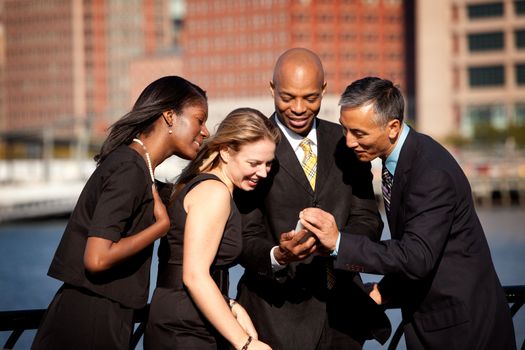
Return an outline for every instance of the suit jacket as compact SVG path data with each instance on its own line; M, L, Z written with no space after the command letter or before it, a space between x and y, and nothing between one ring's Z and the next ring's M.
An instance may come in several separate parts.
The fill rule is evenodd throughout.
M291 146L284 136L276 148L275 159L268 177L251 192L235 192L236 204L243 215L243 250L240 262L246 270L238 285L238 299L251 316L260 338L276 349L315 349L328 316L328 325L356 339L370 338L371 332L383 342L388 340L390 325L385 315L360 287L360 278L353 272L338 271L336 287L328 292L326 286L326 266L332 258L316 256L301 262L289 264L286 268L274 273L271 266L270 249L279 244L280 235L295 228L299 213L303 208L317 206L333 214L339 227L352 235L362 235L372 240L379 240L382 224L374 197L369 163L361 163L345 145L340 126L330 122L317 119L318 163L315 192L313 191ZM275 115L270 119L275 123Z
M380 283L380 290L384 298L400 303L405 324L405 338L409 349L515 349L515 341L509 309L501 286L493 266L488 245L474 207L469 183L460 167L451 155L440 145L428 136L411 131L402 147L394 176L388 220L392 239L377 243L354 236L343 236L335 266L342 269L359 266L366 272L386 275Z

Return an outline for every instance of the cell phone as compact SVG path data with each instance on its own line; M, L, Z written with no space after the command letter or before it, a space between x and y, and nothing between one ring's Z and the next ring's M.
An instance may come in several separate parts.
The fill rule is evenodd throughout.
M303 229L305 229L304 225L302 224L300 220L299 219L296 225L295 230L296 233ZM299 241L299 243L303 243L313 234L309 231L307 231L307 232L303 238Z
M300 218L297 222L296 226L294 231L297 232L305 228L303 224L301 223Z

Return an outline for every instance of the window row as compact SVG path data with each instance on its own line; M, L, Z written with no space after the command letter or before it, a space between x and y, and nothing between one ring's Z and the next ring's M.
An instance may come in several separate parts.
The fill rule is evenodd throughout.
M478 4L470 4L467 6L468 18L471 19L478 19L498 17L503 17L504 13L504 3L500 1L491 2ZM513 0L514 9L514 13L519 16L525 15L525 1L521 0Z
M494 65L490 66L468 67L469 87L496 87L505 85L505 67L502 65ZM521 86L525 84L525 63L521 63L514 66L515 80L516 84Z
M351 42L353 43L360 39L364 42L369 44L383 40L388 43L398 42L402 42L404 39L403 33L399 31L395 31L382 33L376 32L364 32L360 33L352 32L347 32L338 34L331 32L319 32L312 34L305 32L299 32L299 31L292 34L293 41L298 41L319 40L325 42L337 39L344 42Z
M525 103L517 102L518 103L507 104L493 104L471 105L465 106L462 119L461 120L461 129L466 135L473 136L475 135L477 127L481 125L489 125L497 129L504 129L510 125L516 125L521 126L525 125Z
M193 18L184 22L189 32L201 32L232 31L272 27L287 24L287 16L283 13L277 14L269 13L251 16L220 16L220 18Z
M490 32L470 34L468 36L468 47L470 52L490 51L495 50L503 50L505 46L505 41L504 34L501 30L496 32ZM525 48L525 29L519 29L514 31L514 44L516 48L521 49Z
M233 8L247 9L255 6L262 7L270 7L279 6L283 7L287 4L281 0L253 0L249 1L241 0L217 0L213 1L187 2L188 9L197 13L203 13L211 11L226 10ZM376 6L382 3L387 6L398 6L402 5L402 0L343 0L340 2L344 5L355 5ZM293 2L299 5L309 5L310 1L298 0L294 0ZM325 4L334 4L335 0L317 0L318 3Z
M365 14L358 16L354 13L343 12L338 15L335 15L331 13L319 13L314 16L311 16L307 13L297 13L292 15L292 20L295 22L304 23L308 23L315 20L324 23L333 23L337 21L344 23L350 23L355 22L359 20L366 23L377 23L381 21L388 23L401 23L403 19L401 11L398 13L394 13L386 15L381 16L375 13L371 13Z
M264 33L258 33L250 35L249 34L245 34L237 36L223 36L211 38L206 37L198 40L189 41L185 48L191 52L196 51L223 50L225 49L238 48L242 49L244 48L256 46L268 46L286 43L288 39L287 33L281 32L276 34L269 32Z

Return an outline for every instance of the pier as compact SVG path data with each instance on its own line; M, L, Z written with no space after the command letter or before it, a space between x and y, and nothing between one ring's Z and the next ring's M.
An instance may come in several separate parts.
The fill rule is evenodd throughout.
M82 161L62 159L48 161L35 159L36 160L20 160L0 161L0 222L67 214L71 212L85 183L95 168L95 161L87 159ZM525 152L514 152L503 157L495 155L481 155L477 153L461 153L457 158L470 182L474 201L479 206L525 206ZM173 181L187 162L172 156L156 169L156 178L162 181ZM372 171L374 178L374 189L378 203L382 206L381 182L381 161L377 159L372 162Z
M87 180L95 168L95 162L91 160L78 161L70 160L54 160L50 162L39 160L17 160L15 161L0 161L0 223L9 221L38 218L61 215L68 215L72 211ZM162 181L173 181L175 176L180 172L187 162L172 156L156 169L156 178Z

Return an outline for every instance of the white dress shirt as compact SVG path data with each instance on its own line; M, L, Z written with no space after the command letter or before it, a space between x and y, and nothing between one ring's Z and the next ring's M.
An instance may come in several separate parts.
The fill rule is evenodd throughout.
M304 157L304 152L300 145L301 142L305 137L297 134L290 130L285 126L284 126L276 115L276 122L277 126L281 129L286 139L287 139L295 153L300 164L301 164ZM316 120L315 118L312 127L310 131L306 137L311 141L311 149L313 153L317 156L317 152L318 148L317 145ZM279 264L275 258L274 251L278 246L271 248L270 255L273 270L277 271L287 266ZM291 227L290 230L292 230L296 227Z

